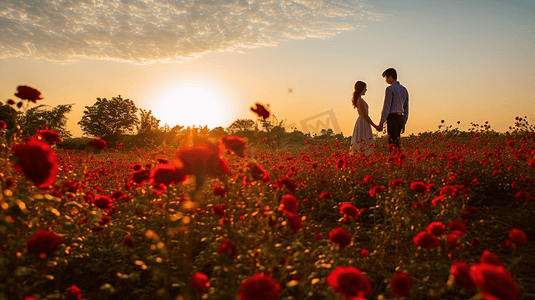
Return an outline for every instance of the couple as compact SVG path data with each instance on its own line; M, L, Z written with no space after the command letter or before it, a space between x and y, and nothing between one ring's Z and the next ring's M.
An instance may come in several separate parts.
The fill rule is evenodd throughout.
M372 131L372 126L379 132L383 130L383 126L386 121L389 144L392 152L399 151L400 145L400 134L404 132L409 110L409 97L407 89L397 81L397 73L395 69L389 68L383 72L382 76L390 86L386 87L385 98L380 122L377 126L368 115L368 104L361 98L365 94L367 90L365 82L357 81L354 88L355 89L352 100L353 108L357 108L359 117L356 122L351 142L351 151L354 153L363 153L370 156L373 153L374 143Z

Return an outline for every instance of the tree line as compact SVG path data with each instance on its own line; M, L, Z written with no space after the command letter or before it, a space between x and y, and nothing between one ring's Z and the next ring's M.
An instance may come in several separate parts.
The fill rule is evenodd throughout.
M20 112L7 104L0 104L0 119L5 121L8 132L15 132L15 127L17 123L23 136L34 136L39 130L46 129L58 132L63 141L57 147L80 149L85 147L88 138L97 138L105 140L109 147L117 148L150 147L179 144L193 138L218 138L231 135L243 137L250 144L256 144L262 142L275 146L290 144L303 143L307 140L342 140L347 139L341 134L336 134L330 129L323 129L319 135L300 132L294 128L288 132L284 126L284 121L270 120L260 118L256 121L251 119L238 119L226 128L218 127L210 129L206 126L197 126L187 127L179 125L171 127L166 124L161 127L160 122L153 114L151 110L138 109L131 99L123 99L120 95L111 99L100 98L91 106L85 106L83 117L78 123L82 130L84 138L74 138L67 128L67 115L72 109L72 104L59 105L55 107L39 105Z

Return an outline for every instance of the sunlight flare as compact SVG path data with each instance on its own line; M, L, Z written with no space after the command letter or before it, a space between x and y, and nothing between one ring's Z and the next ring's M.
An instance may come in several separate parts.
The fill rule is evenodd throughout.
M188 85L176 89L167 95L164 95L157 105L155 112L155 116L161 120L161 125L167 124L171 126L177 125L186 126L207 126L210 128L221 126L225 119L225 104L223 99L214 92L204 87L196 85Z

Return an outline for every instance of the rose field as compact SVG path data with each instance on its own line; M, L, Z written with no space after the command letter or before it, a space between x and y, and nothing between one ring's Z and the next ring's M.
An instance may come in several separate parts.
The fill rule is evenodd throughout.
M257 143L234 135L215 138L192 136L178 145L153 148L108 149L103 141L94 139L86 150L62 149L56 145L53 132L43 131L35 137L23 138L8 134L2 136L0 189L0 299L396 299L535 299L535 254L532 240L535 235L535 129L523 118L519 118L508 133L498 133L479 125L469 132L461 132L445 125L437 131L402 137L402 152L391 155L384 136L376 139L375 153L368 157L349 153L349 139L320 140L314 137L301 143L288 143L269 133Z

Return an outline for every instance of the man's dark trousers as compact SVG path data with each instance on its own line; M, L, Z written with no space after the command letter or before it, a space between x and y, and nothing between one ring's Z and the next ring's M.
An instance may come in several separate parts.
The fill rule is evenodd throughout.
M400 139L401 131L404 125L405 120L403 115L393 114L389 114L387 118L387 130L389 142L389 144L392 153L396 148L399 152L400 146Z

